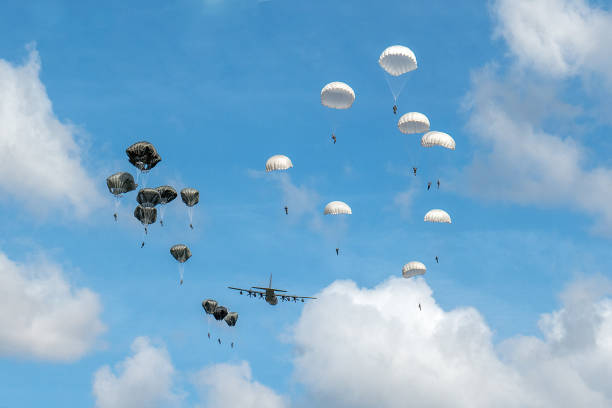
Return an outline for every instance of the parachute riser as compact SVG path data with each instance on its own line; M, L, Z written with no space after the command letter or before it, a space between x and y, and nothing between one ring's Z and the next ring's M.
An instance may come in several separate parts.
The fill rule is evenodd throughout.
M384 72L383 74L391 92L394 99L394 104L397 105L399 97L403 89L406 85L408 80L407 75L401 75L397 77L392 76Z

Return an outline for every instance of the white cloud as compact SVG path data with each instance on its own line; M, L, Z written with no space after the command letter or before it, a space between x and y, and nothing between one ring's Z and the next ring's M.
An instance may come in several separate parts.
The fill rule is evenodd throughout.
M595 74L604 75L612 86L612 55L609 51L609 40L612 36L612 13L592 6L586 0L497 0L493 5L493 11L497 18L496 34L504 38L520 65L525 68L533 69L546 75L553 75L558 77Z
M16 66L5 60L0 59L0 189L5 197L16 199L24 203L34 212L43 213L55 208L70 210L74 215L83 216L89 214L99 200L100 194L96 188L96 183L89 176L83 166L81 156L82 152L76 140L77 130L74 126L61 122L55 115L45 88L39 77L41 66L39 56L35 49L31 49L27 60L24 65Z
M431 295L431 290L422 279L391 278L373 289L359 289L352 281L338 281L326 288L316 301L305 306L303 313L294 330L293 340L297 352L294 377L304 385L314 405L334 407L405 407L408 400L413 406L452 407L573 407L578 406L603 407L612 406L612 389L608 380L612 372L612 299L602 297L602 281L571 286L562 296L563 306L556 312L541 316L540 323L545 338L525 337L513 338L496 347L492 342L490 328L474 308L462 308L446 311L439 307Z
M280 408L288 406L286 401L269 388L257 382L252 380L252 375L250 367L248 363L243 361L242 363L236 365L230 364L217 364L206 368L200 371L195 377L195 384L200 390L204 399L206 400L206 407L227 407L258 408L262 407L271 408Z
M116 365L117 376L114 374L109 366L103 366L94 375L93 393L96 399L96 406L100 408L110 407L115 408L128 407L132 408L145 407L177 406L181 397L173 392L174 377L176 373L167 350L163 346L155 347L147 337L137 337L131 347L133 355Z
M612 374L612 299L602 295L611 293L610 281L600 278L594 278L572 285L562 295L563 307L555 312L543 315L538 324L543 333L544 339L523 336L508 340L499 347L503 355L510 365L520 372L527 383L541 394L540 400L546 402L543 406L571 407L577 406L603 407L612 405L612 387L608 380Z
M583 79L579 92L593 93L588 83L595 79L612 84L612 53L608 52L608 39L612 37L612 13L591 6L583 0L496 0L492 7L497 22L496 33L506 41L510 51L509 66L501 67L492 64L473 74L471 91L466 98L470 113L468 128L471 132L475 149L474 160L465 171L468 176L460 189L478 197L544 207L563 207L583 212L595 218L595 232L612 235L612 209L608 204L612 198L612 169L596 162L595 153L587 149L582 139L586 139L584 123L609 122L609 116L605 107L612 99L612 94L599 85L596 89L603 97L578 106L563 102L570 78L576 76Z
M295 348L294 379L303 385L308 406L333 407L405 407L408 400L414 406L443 407L573 407L578 406L607 407L612 405L612 386L608 383L612 372L612 298L605 296L612 292L612 283L600 277L580 280L571 285L562 293L560 309L540 317L541 337L521 336L508 339L497 345L492 342L492 332L478 311L470 307L443 310L436 302L425 280L393 277L372 289L358 288L353 281L336 281L319 294L317 301L306 304L290 338ZM193 406L187 401L198 400L187 392L178 390L183 378L189 378L199 397L198 407L286 407L290 405L287 399L254 380L248 362L211 365L195 373L186 375L175 369L164 346L153 346L147 338L139 337L132 344L132 354L116 366L116 375L107 365L98 370L94 377L94 393L98 407L124 407Z
M132 355L116 365L115 375L109 366L102 366L94 375L93 393L96 399L96 406L100 408L110 407L115 408L175 407L184 406L189 396L187 392L177 390L184 375L176 370L164 345L153 345L147 337L137 337L132 344ZM243 362L236 364L219 364L208 366L191 376L193 385L204 402L194 405L200 407L241 407L245 408L256 407L280 408L286 406L285 400L269 388L253 380L249 363Z
M97 338L106 329L100 320L101 306L97 295L88 289L72 288L63 275L60 267L44 262L26 265L18 264L12 261L0 251L0 354L21 356L29 358L60 361L71 361L80 358L94 346Z
M597 218L596 227L602 232L612 231L612 208L608 204L612 199L612 169L595 165L589 159L588 151L576 140L569 136L562 136L544 131L539 125L542 118L536 109L528 110L532 106L545 106L552 112L561 112L570 117L579 111L553 101L555 94L549 94L550 101L541 94L535 104L529 96L538 92L539 88L524 85L520 92L516 90L519 86L516 81L498 79L489 68L474 75L472 91L467 99L472 112L467 126L473 133L474 144L480 153L466 170L468 177L467 189L477 196L543 206L562 206L579 209Z

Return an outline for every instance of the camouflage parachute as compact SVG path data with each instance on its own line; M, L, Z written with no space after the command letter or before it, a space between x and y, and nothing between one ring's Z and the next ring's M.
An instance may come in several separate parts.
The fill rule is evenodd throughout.
M156 188L157 191L160 195L160 204L164 205L174 200L178 195L176 191L173 187L166 185L165 186L161 186Z
M229 327L235 326L238 319L238 313L234 312L230 312L225 316L224 320L227 324Z
M134 215L144 226L155 223L157 216L157 210L153 207L143 207L142 205L138 205L134 211Z
M184 203L189 207L193 207L195 205L199 202L199 191L193 188L185 188L181 190L181 198Z
M202 306L206 313L207 314L213 314L218 305L217 301L216 301L212 299L207 299L203 301L202 302Z
M111 193L116 196L135 190L137 186L132 175L126 172L119 172L110 176L106 179L108 188Z
M161 199L160 193L156 189L148 188L143 188L138 192L137 197L137 201L141 206L146 207L154 207L160 203Z
M154 167L161 161L161 158L152 144L148 142L143 141L141 142L137 142L126 149L126 153L129 159L129 162L140 170L144 172L151 170Z
M170 250L171 255L179 262L182 263L186 262L192 255L191 251L190 250L186 245L182 244L178 244L171 247Z
M222 320L227 316L228 312L227 308L223 306L217 306L214 311L213 314L214 318L218 321Z

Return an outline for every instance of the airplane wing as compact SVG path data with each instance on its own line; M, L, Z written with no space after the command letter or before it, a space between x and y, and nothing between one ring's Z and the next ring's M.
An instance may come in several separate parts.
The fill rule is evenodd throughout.
M250 296L255 296L260 295L261 298L264 294L265 296L265 292L262 292L251 289L247 289L231 287L228 287L229 289L241 291L240 292L241 295L243 292L247 292L247 295Z
M267 290L272 290L276 292L288 292L285 290L275 289L271 288L257 287L251 287L254 289Z
M304 299L316 299L316 297L303 296L289 295L280 295L282 300L285 301L289 301L294 300L292 301L297 302L298 299L302 301L303 303Z

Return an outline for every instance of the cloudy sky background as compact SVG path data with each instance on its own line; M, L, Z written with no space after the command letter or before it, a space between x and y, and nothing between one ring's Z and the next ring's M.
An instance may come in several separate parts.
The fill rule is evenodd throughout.
M0 238L0 406L193 407L340 407L401 406L604 407L612 405L612 295L610 243L612 236L612 144L610 140L612 99L612 12L605 2L574 0L503 0L457 4L446 2L297 2L290 0L186 0L171 5L161 2L132 3L10 2L0 7L0 220L4 233ZM181 202L168 205L165 226L153 225L142 250L142 228L132 216L135 193L123 197L117 224L104 178L117 171L133 171L124 148L141 139L155 144L163 160L151 173L147 184L199 188L201 196L191 231ZM392 98L376 58L391 44L403 44L415 51L420 68L410 74L398 110L425 112L435 129L452 134L458 149L449 156L417 150L417 139L397 132ZM358 95L352 109L341 114L336 146L329 141L330 115L319 103L320 88L336 79L350 84ZM225 286L265 285L272 272L274 286L320 299L307 304L270 305L229 292ZM208 323L199 303L209 296L241 314L233 330ZM334 199L348 202L354 213L338 226L321 214L324 204ZM178 286L178 267L167 250L175 243L188 243L194 255L185 266L185 284ZM296 166L284 176L272 176L261 171L267 157L286 153ZM429 267L425 279L401 280L401 265L419 259ZM452 214L453 225L429 225L421 220L427 210L440 207ZM426 192L426 182L441 175L442 189ZM221 346L207 338L208 330L225 341ZM409 174L413 160L419 161L419 177Z

